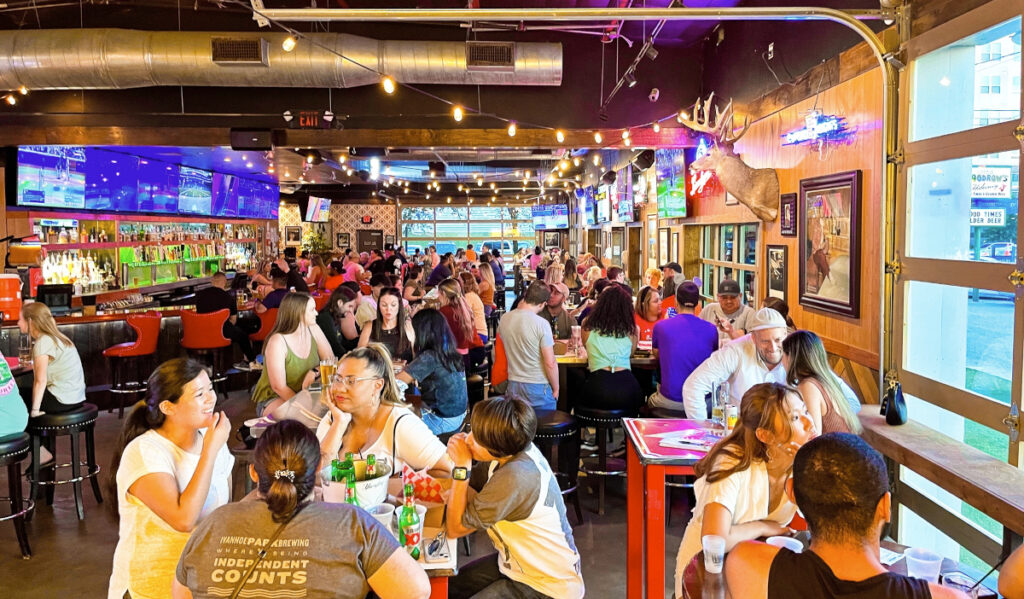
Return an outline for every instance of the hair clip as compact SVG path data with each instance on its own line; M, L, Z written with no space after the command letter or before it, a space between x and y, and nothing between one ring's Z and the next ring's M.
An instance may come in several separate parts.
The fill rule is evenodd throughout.
M275 479L287 478L289 481L294 483L295 473L293 470L277 470L274 474Z

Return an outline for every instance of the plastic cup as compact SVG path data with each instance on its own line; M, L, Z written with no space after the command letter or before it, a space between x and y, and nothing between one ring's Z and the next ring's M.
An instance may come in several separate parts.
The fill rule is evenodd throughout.
M705 570L706 572L716 574L722 571L724 561L726 542L723 537L716 535L706 535L702 537L702 542Z
M374 506L367 510L372 516L393 534L392 521L393 521L394 507L390 504L385 503Z
M803 545L800 541L792 537L780 536L773 536L766 539L767 544L781 548L786 548L796 553L802 553Z
M427 510L426 506L419 504L415 504L415 508L420 520L418 530L420 534L421 555L423 552L422 542L423 540L423 530L424 522ZM399 505L393 509L393 530L396 531L396 537L398 537L398 524L403 507L403 505Z
M933 552L926 549L918 548L909 548L904 551L906 562L908 576L923 579L934 583L938 583L938 579L941 568L942 558L939 554Z

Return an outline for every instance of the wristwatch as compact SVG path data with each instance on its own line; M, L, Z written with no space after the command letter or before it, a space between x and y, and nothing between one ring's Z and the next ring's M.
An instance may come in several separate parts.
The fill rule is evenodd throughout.
M452 475L454 480L459 481L464 481L468 479L468 469L464 467L455 467L452 471Z

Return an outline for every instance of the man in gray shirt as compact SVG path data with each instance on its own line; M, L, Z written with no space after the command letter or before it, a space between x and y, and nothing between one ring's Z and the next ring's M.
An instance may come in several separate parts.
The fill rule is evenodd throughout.
M699 317L704 320L714 324L718 327L720 344L746 334L748 330L748 322L753 316L755 312L751 307L743 304L738 283L732 279L724 279L719 284L717 296L718 302L708 304L702 308Z
M558 368L553 349L553 339L550 324L537 315L550 298L550 288L545 282L537 280L530 284L516 308L503 316L499 324L498 335L502 339L508 366L508 385L505 396L522 399L537 409L556 409L559 390Z

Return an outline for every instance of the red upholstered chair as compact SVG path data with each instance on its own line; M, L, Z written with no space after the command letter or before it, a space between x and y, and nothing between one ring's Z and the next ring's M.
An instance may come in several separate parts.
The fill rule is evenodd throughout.
M279 308L272 308L257 314L261 324L259 330L249 336L250 341L259 345L258 351L261 351L261 347L263 343L275 324Z
M181 312L181 316L183 332L181 344L190 354L195 354L200 360L209 356L209 363L213 369L212 381L216 384L226 380L225 355L229 358L228 363L230 363L231 341L223 335L223 326L231 314L227 308L214 312L200 315L193 310L185 310Z
M103 355L107 358L111 373L111 382L110 393L118 397L119 419L123 417L126 396L134 396L137 401L138 396L146 391L148 374L155 366L155 358L161 326L162 317L160 313L155 311L149 311L144 313L127 316L126 322L135 332L136 337L134 341L114 345L103 351Z
M313 296L316 308L318 312L324 309L324 307L328 304L330 297L330 293L321 293Z

